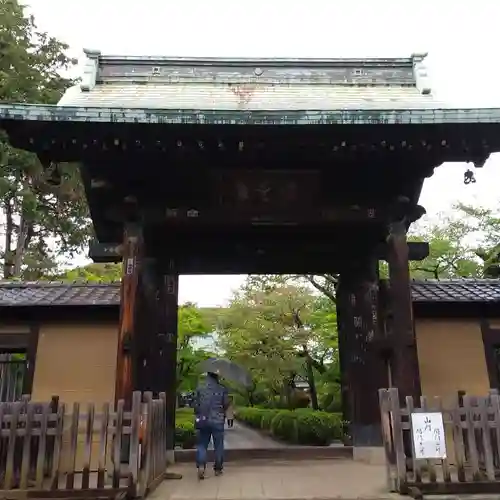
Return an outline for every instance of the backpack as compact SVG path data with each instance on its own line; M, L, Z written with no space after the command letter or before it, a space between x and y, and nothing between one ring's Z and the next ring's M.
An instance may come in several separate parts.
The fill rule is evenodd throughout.
M198 430L206 429L209 425L210 417L213 411L217 409L219 400L222 401L224 396L224 390L220 387L212 387L208 385L197 391L196 398L198 402L198 411L195 417L195 428Z
M195 417L195 428L198 430L202 430L208 427L209 423L209 418L211 406L211 399L208 395L206 389L197 391L196 397L198 404L198 411Z

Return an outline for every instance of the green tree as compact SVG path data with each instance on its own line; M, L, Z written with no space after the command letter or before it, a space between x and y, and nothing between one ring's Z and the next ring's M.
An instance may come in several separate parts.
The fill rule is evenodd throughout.
M266 293L250 287L248 281L235 295L220 321L218 331L218 340L221 349L228 358L248 369L252 374L255 384L252 393L260 389L266 390L273 399L278 396L283 399L287 397L288 384L298 365L295 347L289 337L287 330L283 327L283 323L276 321L277 310L272 306L273 297L268 297Z
M422 261L413 261L409 263L411 277L415 279L442 279L472 277L477 277L481 275L481 266L471 239L475 232L473 225L467 217L456 215L452 217L441 216L439 224L419 225L409 237L409 241L427 241L430 247L429 256Z
M81 267L77 267L55 275L46 275L47 278L53 279L73 281L83 280L83 281L108 283L120 281L122 276L122 263L94 263Z
M37 279L47 272L53 272L57 265L58 256L64 253L69 254L79 251L88 240L91 226L79 172L75 165L62 164L57 166L57 173L48 175L35 155L11 147L5 134L0 131L0 207L5 217L5 237L0 247L4 249L0 257L3 261L0 271L4 278L26 278ZM67 45L37 29L34 18L25 14L24 9L16 0L0 0L0 101L54 104L73 81L65 76L76 62L66 56Z
M500 217L496 217L492 211L456 204L454 217L442 216L439 223L419 225L411 229L408 241L427 241L430 247L429 256L421 261L409 261L411 279L441 279L475 277L481 277L485 275L485 266L493 256L497 258L500 251L500 246L496 249L494 241L500 242ZM306 275L302 277L325 296L335 303L336 297L336 287L338 280L338 274L323 274L321 275ZM388 274L387 263L380 262L380 278L387 278ZM482 242L478 249L478 241Z
M211 331L210 325L204 319L202 312L193 303L187 303L179 307L178 320L177 386L178 390L187 391L194 390L197 384L199 374L197 368L198 364L205 359L214 354L203 349L197 348L193 345L196 339L205 338L210 335Z
M297 283L290 283L291 277L277 276L250 276L235 296L225 313L220 328L220 337L221 347L230 358L250 370L256 382L256 389L265 387L272 397L278 397L289 402L293 393L295 376L302 375L307 379L310 388L312 407L319 408L316 386L316 374L324 372L329 363L333 362L337 348L335 311L327 300L312 293L310 289Z
M470 235L475 236L475 248L474 252L480 263L479 271L482 276L488 278L500 278L500 215L499 211L490 209L462 204L457 204L456 207L467 221Z

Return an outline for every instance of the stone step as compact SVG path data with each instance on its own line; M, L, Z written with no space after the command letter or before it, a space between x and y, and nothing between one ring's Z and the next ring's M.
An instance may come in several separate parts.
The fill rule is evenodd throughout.
M352 459L353 455L353 451L352 447L346 446L285 446L287 447L267 448L256 448L226 449L224 457L225 461L270 460L280 460L293 461L308 460L331 459L341 458L344 459ZM195 461L196 450L192 449L186 450L175 450L175 463L186 463ZM208 450L208 460L213 462L213 450Z

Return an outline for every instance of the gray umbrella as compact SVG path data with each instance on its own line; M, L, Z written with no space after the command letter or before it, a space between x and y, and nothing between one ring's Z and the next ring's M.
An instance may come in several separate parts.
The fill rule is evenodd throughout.
M252 379L250 373L240 366L228 360L216 358L210 358L200 363L199 367L201 371L214 373L230 381L234 382L243 386L248 387L252 385Z

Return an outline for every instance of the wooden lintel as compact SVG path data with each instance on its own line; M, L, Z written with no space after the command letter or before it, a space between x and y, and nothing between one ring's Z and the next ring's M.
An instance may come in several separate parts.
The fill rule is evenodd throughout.
M90 242L88 257L96 263L116 263L122 261L123 243L101 243L97 241Z
M95 263L116 263L122 261L123 244L117 243L104 243L94 242L90 244L89 252L89 256ZM426 242L408 242L408 248L409 254L408 258L412 261L420 261L426 258L429 254L429 244ZM202 272L203 262L206 262L207 271L216 271L219 266L216 262L210 262L210 256L204 256L201 251L195 260L199 263L197 272ZM381 260L387 260L387 245L385 244L379 248L378 258ZM226 266L221 265L220 271L223 273ZM246 265L242 260L241 264L242 268ZM227 267L233 267L235 266L227 264ZM284 252L279 252L280 256ZM185 272L183 268L181 274Z
M428 242L407 242L408 250L408 261L421 261L429 256L430 248ZM387 243L380 246L378 259L388 261L388 252L389 252Z
M332 207L328 206L318 207L293 205L284 209L276 209L271 206L267 212L264 206L253 209L241 209L237 206L211 207L207 208L189 207L153 207L141 209L141 218L146 224L161 225L168 227L206 227L257 226L262 225L273 226L296 225L306 226L310 225L315 226L350 223L372 223L383 222L387 213L386 207Z

